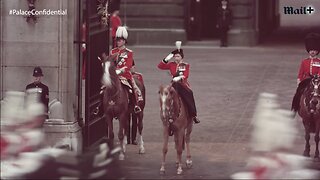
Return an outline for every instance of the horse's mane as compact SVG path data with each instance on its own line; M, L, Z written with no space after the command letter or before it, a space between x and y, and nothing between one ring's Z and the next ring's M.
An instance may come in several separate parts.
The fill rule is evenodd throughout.
M106 73L106 69L104 69L103 79L102 81L105 86L106 86L105 91L109 92L106 94L113 95L111 94L115 95L119 89L120 84L121 86L119 78L115 71L116 69L115 65L112 59L107 59L105 62L105 63L110 62L109 71L108 69L110 79L109 86L108 83L105 81L108 81L105 74ZM104 68L106 68L105 66Z
M180 100L181 100L178 93L172 86L172 85L168 87L170 88L169 91L170 92L173 99L173 103L174 113L177 117L179 117L181 105Z

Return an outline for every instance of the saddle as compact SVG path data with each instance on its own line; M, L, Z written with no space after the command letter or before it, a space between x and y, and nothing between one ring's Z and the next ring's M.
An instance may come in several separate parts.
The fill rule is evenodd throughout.
M126 78L119 76L119 78L122 84L123 85L129 88L129 90L132 90L130 91L128 92L132 93L132 91L133 88L130 84Z

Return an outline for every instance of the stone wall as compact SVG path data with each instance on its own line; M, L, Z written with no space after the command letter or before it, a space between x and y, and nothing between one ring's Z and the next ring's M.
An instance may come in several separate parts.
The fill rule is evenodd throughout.
M228 36L229 42L231 46L253 46L257 44L258 42L258 30L259 32L258 26L257 13L258 13L257 9L257 5L258 1L254 0L230 0L230 5L233 11L233 21L231 30L228 32Z
M35 3L36 10L67 10L67 15L40 15L37 19L37 23L26 23L26 16L10 15L9 11L15 9L28 10L28 0L1 0L1 42L0 46L1 52L1 65L0 98L2 99L5 91L13 90L14 91L24 91L26 85L32 82L32 74L34 66L40 66L44 72L43 83L49 86L49 95L50 101L56 98L62 103L64 112L64 118L68 121L74 121L74 106L76 97L77 61L75 50L73 43L74 38L76 33L75 29L76 1L72 0L42 0Z

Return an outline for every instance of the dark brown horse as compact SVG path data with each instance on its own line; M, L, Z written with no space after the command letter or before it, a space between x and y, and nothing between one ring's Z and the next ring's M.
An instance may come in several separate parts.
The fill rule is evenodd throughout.
M116 69L115 60L116 56L106 56L104 53L103 55L102 65L104 73L102 79L102 83L104 87L103 94L103 104L105 117L108 127L108 136L110 139L114 139L113 126L113 119L116 118L119 120L119 127L118 136L122 150L120 154L119 159L123 160L126 147L126 136L128 133L128 127L130 115L133 114L135 115L132 117L137 118L138 122L139 136L139 153L144 153L145 151L142 135L143 123L142 125L143 115L143 111L145 104L145 88L142 82L134 74L134 78L138 87L139 87L143 96L144 101L140 105L142 111L137 114L133 113L134 104L132 103L134 98L131 92L133 91L127 86L122 83L115 71Z
M177 153L177 174L182 174L182 153L186 144L187 153L187 157L186 164L189 169L192 165L189 142L190 144L190 137L192 130L193 124L188 114L187 109L180 96L174 88L170 85L168 86L160 86L159 92L160 108L160 115L163 125L163 136L164 140L163 145L163 153L162 162L160 170L160 173L165 173L165 164L166 156L168 149L168 141L169 135L174 135L175 146Z
M132 136L134 136L138 129L138 140L139 150L139 154L144 154L145 152L144 143L142 134L143 128L143 124L144 110L146 98L145 93L146 92L144 84L143 85L141 77L142 78L141 74L135 73L133 73L133 76L136 83L140 90L144 100L143 101L143 102L139 104L140 108L141 108L141 112L137 113L134 113L134 100L134 96L131 96L129 106L129 113L130 111L129 118L129 122L131 116L132 124ZM128 123L128 127L127 136L130 137L130 123Z
M316 145L315 155L314 158L319 159L319 149L318 147L319 141L320 119L320 77L317 75L308 80L307 84L303 92L302 93L300 100L300 107L297 113L301 116L305 130L305 138L306 142L305 149L303 155L309 157L310 157L310 146L309 142L310 138L310 133L315 133L315 137L314 138Z

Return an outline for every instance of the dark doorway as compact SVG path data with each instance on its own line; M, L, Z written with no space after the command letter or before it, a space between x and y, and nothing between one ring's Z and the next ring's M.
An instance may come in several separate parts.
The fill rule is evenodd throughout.
M217 17L216 12L217 14L217 10L220 4L220 0L203 0L201 2L201 6L202 10L201 12L202 18L201 39L210 39L217 38L217 32L218 32L216 27Z
M263 43L266 39L269 39L269 37L272 33L272 32L278 28L280 23L279 4L279 0L271 0L267 1L259 0L258 2L257 0L258 6L258 18L259 38L259 43Z
M217 17L217 10L221 3L221 0L190 0L187 5L187 21L186 19L187 25L187 30L188 40L208 40L218 38L218 32L216 27Z

